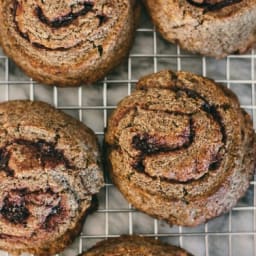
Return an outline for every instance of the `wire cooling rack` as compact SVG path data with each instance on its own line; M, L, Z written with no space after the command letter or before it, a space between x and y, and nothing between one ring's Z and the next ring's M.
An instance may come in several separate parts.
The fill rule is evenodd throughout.
M144 10L140 25L136 33L135 43L128 59L103 80L90 87L66 88L61 88L44 86L35 82L18 69L12 61L6 57L0 49L0 101L19 99L41 100L49 103L71 115L85 123L94 130L102 143L108 116L122 98L130 94L139 78L144 75L164 69L181 70L189 71L212 78L222 83L235 92L239 98L242 106L253 118L254 126L256 129L256 50L240 56L232 55L222 60L217 60L210 58L193 55L182 50L178 47L165 42L156 32ZM106 186L99 194L99 209L92 215L88 217L81 234L71 246L59 255L74 256L90 247L98 241L108 237L114 237L124 234L140 234L145 236L154 237L166 242L181 246L188 250L196 256L239 256L244 255L249 256L256 255L256 180L252 181L248 192L232 211L196 228L171 227L162 221L158 221L146 215L135 210L122 196L112 184L106 174ZM4 252L0 252L0 256L9 255Z

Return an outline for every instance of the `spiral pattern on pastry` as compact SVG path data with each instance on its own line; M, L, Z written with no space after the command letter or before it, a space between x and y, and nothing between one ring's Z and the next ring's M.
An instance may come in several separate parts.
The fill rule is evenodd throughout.
M138 236L127 236L123 235L123 236L116 238L110 238L104 241L98 243L86 252L81 254L80 256L118 256L122 255L129 256L144 256L148 255L153 256L192 256L191 254L180 248L169 244L161 243L161 242L151 238L147 238Z
M232 5L238 3L242 1L243 0L202 0L204 1L198 0L187 0L187 2L196 7L201 8L203 9L205 13L207 12L221 10L221 9Z
M92 83L103 77L127 55L132 43L133 35L135 31L135 25L138 15L138 5L135 1L121 0L60 0L62 1L40 0L0 0L0 21L2 25L0 28L0 37L1 44L6 54L12 58L27 74L36 80L46 84L61 86L74 86L84 83Z
M103 185L103 177L99 165L99 155L96 137L91 130L71 117L42 102L18 101L11 101L0 104L0 194L0 248L7 251L18 254L24 252L33 253L37 255L51 255L64 249L80 231L85 217L89 212L92 205L92 198Z
M192 226L202 223L229 210L246 191L254 171L256 146L252 122L248 114L240 108L238 100L230 90L208 79L190 73L180 72L163 71L143 78L137 83L137 90L120 102L110 119L105 139L108 146L108 154L113 181L129 201L137 208L159 219L164 219L172 224Z
M244 53L253 47L256 41L255 31L256 25L256 5L254 0L181 0L177 1L171 0L144 0L146 6L153 21L161 35L169 42L178 44L183 48L191 52L213 57L218 58L223 58L230 54L240 54Z

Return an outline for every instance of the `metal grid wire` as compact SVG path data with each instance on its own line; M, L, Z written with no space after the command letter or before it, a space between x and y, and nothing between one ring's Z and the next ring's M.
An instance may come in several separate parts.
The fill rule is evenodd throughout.
M222 60L217 60L188 53L183 51L178 47L165 42L158 34L144 12L141 19L141 24L137 31L134 46L128 59L107 77L95 85L89 87L67 88L48 87L38 84L26 76L0 50L0 101L16 99L28 99L45 101L64 111L90 126L102 141L109 114L115 107L119 100L130 94L139 77L162 69L183 70L194 72L214 79L222 83L235 92L239 98L242 106L253 118L254 126L256 129L256 79L255 75L256 69L256 55L254 50L243 55L232 55ZM139 234L151 237L183 247L198 256L225 256L256 255L256 195L256 180L251 182L250 188L245 196L232 211L198 227L193 228L171 227L162 221L155 220L137 211L128 203L111 183L106 174L106 185L99 195L99 209L93 215L89 216L81 234L71 246L61 254L71 256L76 255L90 247L98 241L108 237L114 237L124 234ZM9 254L0 251L0 256Z

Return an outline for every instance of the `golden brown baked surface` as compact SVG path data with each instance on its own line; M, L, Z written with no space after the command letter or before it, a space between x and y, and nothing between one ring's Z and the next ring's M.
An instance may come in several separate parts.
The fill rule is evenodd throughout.
M151 238L147 238L136 236L122 236L118 238L111 238L100 242L93 247L87 252L80 255L83 256L125 256L149 256L147 255L156 256L193 256L182 249L178 247L167 244L164 244L156 240Z
M0 104L0 220L0 249L13 253L29 252L38 255L51 255L64 249L80 231L85 217L91 207L93 195L97 193L103 185L103 176L99 166L99 151L96 137L90 129L75 119L55 109L46 103L25 101L11 101Z
M256 24L256 2L253 0L180 0L176 1L172 0L144 0L146 6L153 21L164 38L173 43L177 43L183 48L196 53L221 58L234 53L244 53L254 45L256 40L255 34Z
M136 1L124 0L81 0L77 1L67 0L56 1L48 0L41 1L33 0L0 0L0 43L5 53L10 57L30 76L36 80L45 84L61 86L76 86L82 83L89 84L101 79L127 55L131 45L138 17L139 7Z
M145 77L138 82L136 90L132 94L121 101L109 120L105 138L108 148L109 168L113 181L124 195L136 208L157 218L163 219L172 224L192 226L202 223L229 210L245 192L253 175L255 166L256 146L252 122L248 114L240 108L237 98L230 90L209 79L191 73L183 72L162 71Z

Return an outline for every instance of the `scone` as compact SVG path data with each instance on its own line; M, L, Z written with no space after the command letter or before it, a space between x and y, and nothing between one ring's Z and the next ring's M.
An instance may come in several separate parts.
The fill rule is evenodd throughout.
M0 214L0 249L16 254L27 252L37 255L52 255L64 249L80 231L85 217L91 210L92 198L100 189L103 185L103 176L99 166L99 152L96 137L91 130L75 119L55 109L46 103L25 101L12 101L0 103Z
M109 120L105 139L108 148L109 168L113 181L127 199L138 209L159 219L163 219L170 223L185 226L195 226L230 210L245 193L253 176L256 160L256 144L252 121L248 114L240 108L238 100L234 94L227 88L211 80L191 73L183 72L162 71L145 77L138 82L136 90L132 94L121 101Z
M254 0L180 0L176 1L170 0L144 0L150 15L152 19L159 31L165 39L173 43L177 43L183 48L192 52L214 57L221 58L233 53L244 53L255 44L256 38L255 34L256 26L256 4Z
M79 256L121 256L119 255L126 256L184 256L192 256L191 254L182 249L178 247L167 244L164 244L156 240L151 238L147 238L136 236L122 236L118 238L111 238L100 242L93 247L88 251Z
M7 55L14 60L16 64L22 68L25 73L34 79L44 84L60 86L76 86L82 83L86 84L90 84L102 78L124 58L127 56L133 40L139 9L138 3L134 0L62 0L58 1L46 0L42 1L32 0L0 0L0 44Z

